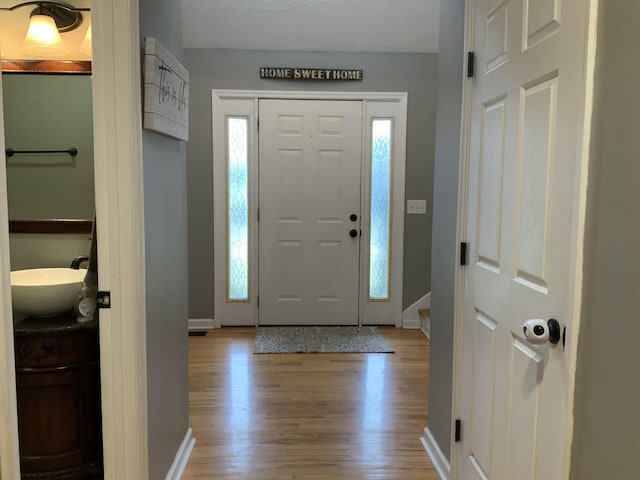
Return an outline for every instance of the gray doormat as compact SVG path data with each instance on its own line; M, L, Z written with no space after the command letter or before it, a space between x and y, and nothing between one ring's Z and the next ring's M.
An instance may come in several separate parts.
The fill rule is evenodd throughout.
M323 353L333 352L338 353L393 353L393 349L380 333L376 327L350 327L316 326L308 327L292 326L290 327L259 327L257 331L254 349L254 353L258 354L267 353L310 353L314 352Z

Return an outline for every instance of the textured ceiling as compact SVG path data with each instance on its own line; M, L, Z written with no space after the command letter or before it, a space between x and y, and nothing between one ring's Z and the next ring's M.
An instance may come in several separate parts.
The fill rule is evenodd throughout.
M439 0L183 0L184 44L185 48L213 48L349 52L422 52L429 53L438 51Z

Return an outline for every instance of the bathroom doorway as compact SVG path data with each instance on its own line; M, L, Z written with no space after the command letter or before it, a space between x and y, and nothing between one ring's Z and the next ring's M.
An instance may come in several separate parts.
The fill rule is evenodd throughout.
M22 68L12 70L14 64L4 65L2 86L9 225L10 268L12 273L14 341L20 463L22 477L46 473L54 478L63 473L69 478L102 477L102 459L98 316L92 297L86 299L81 313L72 311L83 281L97 288L96 238L92 230L95 207L93 145L92 81L88 62L78 62L80 69L54 73L31 70L33 62L24 62ZM28 286L40 281L57 290L52 301L31 292ZM92 258L91 274L87 274L90 254ZM65 287L51 285L65 281ZM18 295L18 287L25 295ZM42 291L49 298L54 296Z
M100 335L103 445L105 478L144 478L148 467L145 462L147 441L145 376L146 372L144 298L144 259L141 219L143 215L141 164L141 128L131 127L141 125L140 114L138 27L128 20L137 16L138 1L114 0L108 4L97 2L91 5L91 20L93 31L92 87L94 112L95 199L101 240L98 248L100 257L100 288L118 300L101 312ZM6 169L4 165L0 169L0 306L3 322L0 326L0 357L5 359L0 369L0 415L5 421L0 432L0 478L19 478L19 460L17 432L14 357L11 300ZM4 124L0 116L0 146L4 148ZM7 51L3 42L2 54L6 57ZM88 1L77 1L89 5Z

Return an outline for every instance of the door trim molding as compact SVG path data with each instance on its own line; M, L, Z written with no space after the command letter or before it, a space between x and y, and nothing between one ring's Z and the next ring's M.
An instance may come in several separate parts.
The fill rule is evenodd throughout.
M95 183L99 258L99 289L110 291L113 301L111 308L100 311L100 333L104 472L107 479L144 480L148 479L148 446L146 364L146 322L143 211L142 143L140 48L138 0L115 0L111 2L97 2L92 7L94 39L93 69Z
M393 220L391 289L391 302L367 302L361 293L359 323L392 324L398 327L402 326L403 249L404 243L404 205L406 150L406 125L408 96L407 92L345 92L246 90L234 90L212 89L212 98L213 184L214 188L214 218L225 218L225 165L217 159L224 158L224 129L219 128L217 115L225 114L225 102L236 101L247 109L253 125L252 135L257 139L258 129L257 125L258 99L307 100L351 100L362 101L364 105L363 123L367 118L367 105L387 104L389 109L394 109L395 127L395 147L393 181ZM246 308L237 307L238 304L225 302L226 268L216 268L215 273L214 286L214 312L215 326L228 325L246 325L257 326L256 291L251 292L252 298L244 304ZM225 228L214 228L214 264L219 265L226 260L225 235ZM370 321L363 317L364 303L386 304L388 308L378 318L374 318ZM255 172L257 168L258 146L256 141L251 141L250 150L253 154L250 167ZM257 285L257 269L253 268L250 281L252 285ZM257 198L257 183L252 184L250 179L249 189L252 189L252 198ZM256 220L250 216L250 229L257 233ZM227 305L236 305L236 309L241 308L242 312L239 316ZM257 258L257 241L250 252ZM365 134L363 136L363 158L366 158ZM363 285L361 267L361 292ZM364 200L365 188L362 193Z
M2 323L0 327L0 358L4 359L0 368L0 426L0 478L11 479L20 479L19 461L17 409L15 362L13 334L13 318L11 298L9 236L8 201L6 174L6 165L4 161L0 167L0 243L3 247L0 251L0 303L1 307L0 316ZM0 140L0 149L4 150L5 146L4 123L2 89L2 79L0 74Z
M405 92L352 92L326 91L290 91L268 90L241 90L213 89L213 95L221 99L276 99L293 100L297 99L304 100L361 100L395 102L400 102L409 95Z
M457 261L453 267L455 271L454 279L453 342L452 414L450 421L451 428L450 435L450 473L453 478L458 478L460 460L462 453L462 442L455 442L454 425L453 418L461 418L462 404L461 400L462 386L462 359L463 347L462 343L464 303L464 266L460 266ZM468 78L461 70L460 74L463 78L460 143L459 160L457 225L456 246L467 240L466 226L468 213L468 180L472 102L473 78ZM473 51L475 0L467 0L465 10L465 28L464 51Z

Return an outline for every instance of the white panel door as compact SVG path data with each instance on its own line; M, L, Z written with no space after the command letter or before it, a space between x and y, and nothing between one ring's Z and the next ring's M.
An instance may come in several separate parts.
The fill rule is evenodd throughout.
M362 103L357 101L317 101L261 100L259 104L260 129L259 134L259 325L358 325L361 154L362 144Z
M571 436L569 403L573 386L571 345L531 344L524 338L523 325L529 318L556 319L571 332L577 297L574 289L580 240L579 201L581 170L588 2L581 0L477 0L475 4L474 35L476 70L472 92L467 219L466 230L471 250L465 273L462 370L462 444L457 466L460 480L554 480L565 478L567 444Z

